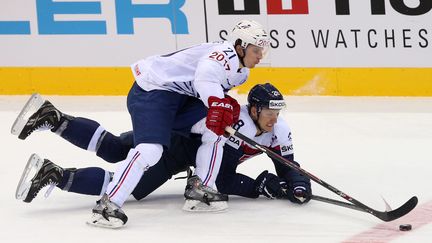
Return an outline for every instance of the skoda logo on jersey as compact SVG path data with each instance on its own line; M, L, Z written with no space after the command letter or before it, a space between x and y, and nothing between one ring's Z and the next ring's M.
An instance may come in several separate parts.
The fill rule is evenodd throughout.
M228 139L228 141L226 143L232 147L236 149L238 149L239 148L241 144L241 140L239 138L232 136L231 135Z
M281 155L284 156L290 154L294 153L293 152L293 146L292 144L287 146L282 146L281 149Z
M270 100L269 103L269 109L281 109L285 107L285 101L283 100Z

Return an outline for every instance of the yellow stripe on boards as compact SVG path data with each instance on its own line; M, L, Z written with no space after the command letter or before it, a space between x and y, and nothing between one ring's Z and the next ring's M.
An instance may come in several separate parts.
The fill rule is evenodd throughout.
M247 93L253 85L259 83L270 82L287 95L320 95L343 96L432 96L432 68L256 68L251 70L250 78L246 83L237 88L239 93ZM43 94L68 95L127 95L133 81L133 76L129 67L0 67L0 95L13 95L30 94L36 92Z
M43 94L68 95L127 95L128 92L133 82L133 76L129 67L111 68L113 67L41 67L23 68L15 67L11 68L0 68L0 94L9 95L30 94L36 92Z
M432 96L432 68L257 68L252 70L249 81L239 87L239 93L247 93L255 83L271 82L286 95L320 95L343 96Z

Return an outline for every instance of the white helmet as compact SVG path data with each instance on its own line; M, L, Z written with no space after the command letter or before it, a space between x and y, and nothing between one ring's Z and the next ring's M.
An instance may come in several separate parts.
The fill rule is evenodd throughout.
M270 41L267 33L264 29L262 25L254 21L250 20L243 20L236 24L236 25L233 29L230 35L230 41L234 46L239 38L241 41L240 45L245 48L250 44L267 49L269 45Z

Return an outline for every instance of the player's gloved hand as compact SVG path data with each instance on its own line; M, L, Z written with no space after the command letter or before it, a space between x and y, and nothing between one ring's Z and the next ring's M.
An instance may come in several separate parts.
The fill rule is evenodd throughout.
M255 188L257 192L259 195L263 195L267 197L272 199L275 198L280 198L286 196L286 192L288 187L287 183L274 174L270 173L266 170L267 171L264 171L256 178L255 183Z
M219 136L224 135L226 126L231 126L233 123L233 107L231 104L229 99L225 98L221 99L214 96L209 96L208 103L209 107L206 120L206 125L208 129L209 129Z
M225 97L225 98L229 100L231 105L233 106L233 123L235 123L239 120L240 110L240 106L236 99L235 99L230 96L226 94Z
M299 204L303 204L309 202L311 198L312 194L310 179L292 170L289 171L286 176L287 180L288 188L286 195L286 199L287 197L291 202Z
M292 192L295 199L293 202L301 204L306 203L311 200L311 195L310 191L305 188L306 187L300 186L298 186L294 188Z

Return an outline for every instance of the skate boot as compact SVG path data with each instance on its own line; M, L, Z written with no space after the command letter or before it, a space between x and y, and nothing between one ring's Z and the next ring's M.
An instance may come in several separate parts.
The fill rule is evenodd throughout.
M43 160L37 154L32 154L29 159L25 168L22 175L16 190L16 199L22 200L25 202L30 203L37 195L40 190L46 186L50 186L46 192L44 197L48 197L51 192L54 188L57 185L61 182L63 175L64 169L56 165L47 159ZM29 180L29 175L34 173L33 179Z
M188 179L187 184L184 195L186 200L184 205L183 210L187 211L198 212L217 212L226 210L228 207L227 203L228 199L228 195L220 193L214 189L203 184L200 178L196 174Z
M18 138L25 140L29 135L35 131L40 131L49 129L54 132L61 132L65 129L59 129L62 124L66 121L68 121L73 118L61 112L52 105L49 101L45 100L38 94L33 94L27 102L16 119L11 129L11 133L18 136Z
M119 207L114 203L110 201L107 194L104 194L100 200L98 200L96 206L92 210L93 215L89 221L87 221L87 224L99 227L110 228L119 228L123 226L127 222L128 218L120 207Z

